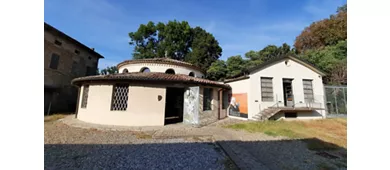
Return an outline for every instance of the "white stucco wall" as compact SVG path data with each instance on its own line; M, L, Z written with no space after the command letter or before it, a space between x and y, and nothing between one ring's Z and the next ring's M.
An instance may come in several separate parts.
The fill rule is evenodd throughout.
M232 94L247 93L248 93L250 89L249 90L250 85L249 82L250 84L250 79L243 79L245 80L241 80L227 83L225 83L230 85L232 89Z
M83 91L84 85L81 89L80 98L78 105L78 113L77 118L83 121L92 123L112 125L133 126L164 126L166 88L162 87L153 87L129 86L128 107L126 111L111 111L111 104L113 85L90 85L89 88L87 108L80 108L84 89ZM162 99L158 102L158 95L162 95Z
M167 69L173 69L175 72L175 74L182 74L189 75L190 72L193 72L195 75L195 77L200 77L201 79L203 75L204 77L204 74L197 70L186 67L170 64L165 64L147 63L138 63L134 64L128 64L124 65L119 68L118 69L119 73L122 73L125 68L128 69L129 72L140 72L141 69L145 67L147 67L149 68L151 72L161 72L165 73Z
M307 67L301 64L290 59L289 62L289 66L285 64L285 59L270 66L257 71L250 74L249 84L248 103L248 118L250 118L264 109L273 105L278 101L281 101L280 105L284 105L283 92L283 78L288 78L293 79L292 84L293 93L295 102L297 103L300 101L304 102L303 79L311 79L312 81L313 91L316 104L317 103L321 103L316 107L320 107L324 108L324 89L323 85L322 78L319 73L315 72ZM261 102L261 90L260 77L272 77L274 101L270 102ZM320 112L323 116L325 112L321 110L317 112ZM297 116L302 115L302 118L307 117L300 114ZM257 100L259 102L254 102Z

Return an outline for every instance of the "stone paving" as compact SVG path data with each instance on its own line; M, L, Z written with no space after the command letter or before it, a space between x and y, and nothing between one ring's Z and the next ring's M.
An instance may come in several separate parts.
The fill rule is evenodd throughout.
M195 138L210 138L220 146L224 150L240 169L318 169L318 166L324 162L329 161L326 158L319 156L314 152L307 149L305 143L299 140L289 140L284 137L273 137L260 133L250 133L242 131L223 128L220 126L242 122L241 120L232 119L228 118L200 128L192 127L182 124L177 124L155 127L136 127L114 126L93 124L84 122L74 118L74 114L58 121L67 125L80 128L97 130L102 131L130 131L141 132L150 135L152 139L170 140L168 139L186 138L190 137ZM343 169L345 166L335 167L333 164L329 166L336 169Z

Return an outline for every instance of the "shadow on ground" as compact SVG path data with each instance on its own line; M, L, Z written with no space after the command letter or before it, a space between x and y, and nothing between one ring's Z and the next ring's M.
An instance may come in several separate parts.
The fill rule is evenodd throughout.
M317 139L301 139L297 140L263 141L218 141L217 144L210 142L188 142L136 144L45 144L44 148L45 162L45 169L150 169L237 169L237 167L243 169L260 169L250 165L260 164L264 165L265 169L346 169L346 149L337 146ZM230 161L230 158L225 156L226 152L234 160L235 164Z

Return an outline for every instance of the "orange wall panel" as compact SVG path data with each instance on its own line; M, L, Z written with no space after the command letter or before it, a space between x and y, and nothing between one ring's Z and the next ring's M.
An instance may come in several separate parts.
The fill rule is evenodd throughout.
M247 97L247 93L242 93L238 94L234 94L231 96L235 97L237 103L239 103L239 112L243 114L248 114L248 110Z

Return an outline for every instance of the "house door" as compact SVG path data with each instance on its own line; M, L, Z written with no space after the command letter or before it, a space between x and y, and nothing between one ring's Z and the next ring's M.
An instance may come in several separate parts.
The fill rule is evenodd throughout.
M292 107L294 104L294 98L292 88L292 83L293 79L283 79L283 89L284 101L284 105L287 107Z
M183 112L184 92L184 88L171 88L167 87L166 92L166 96L165 115L165 124L178 123L183 121Z

